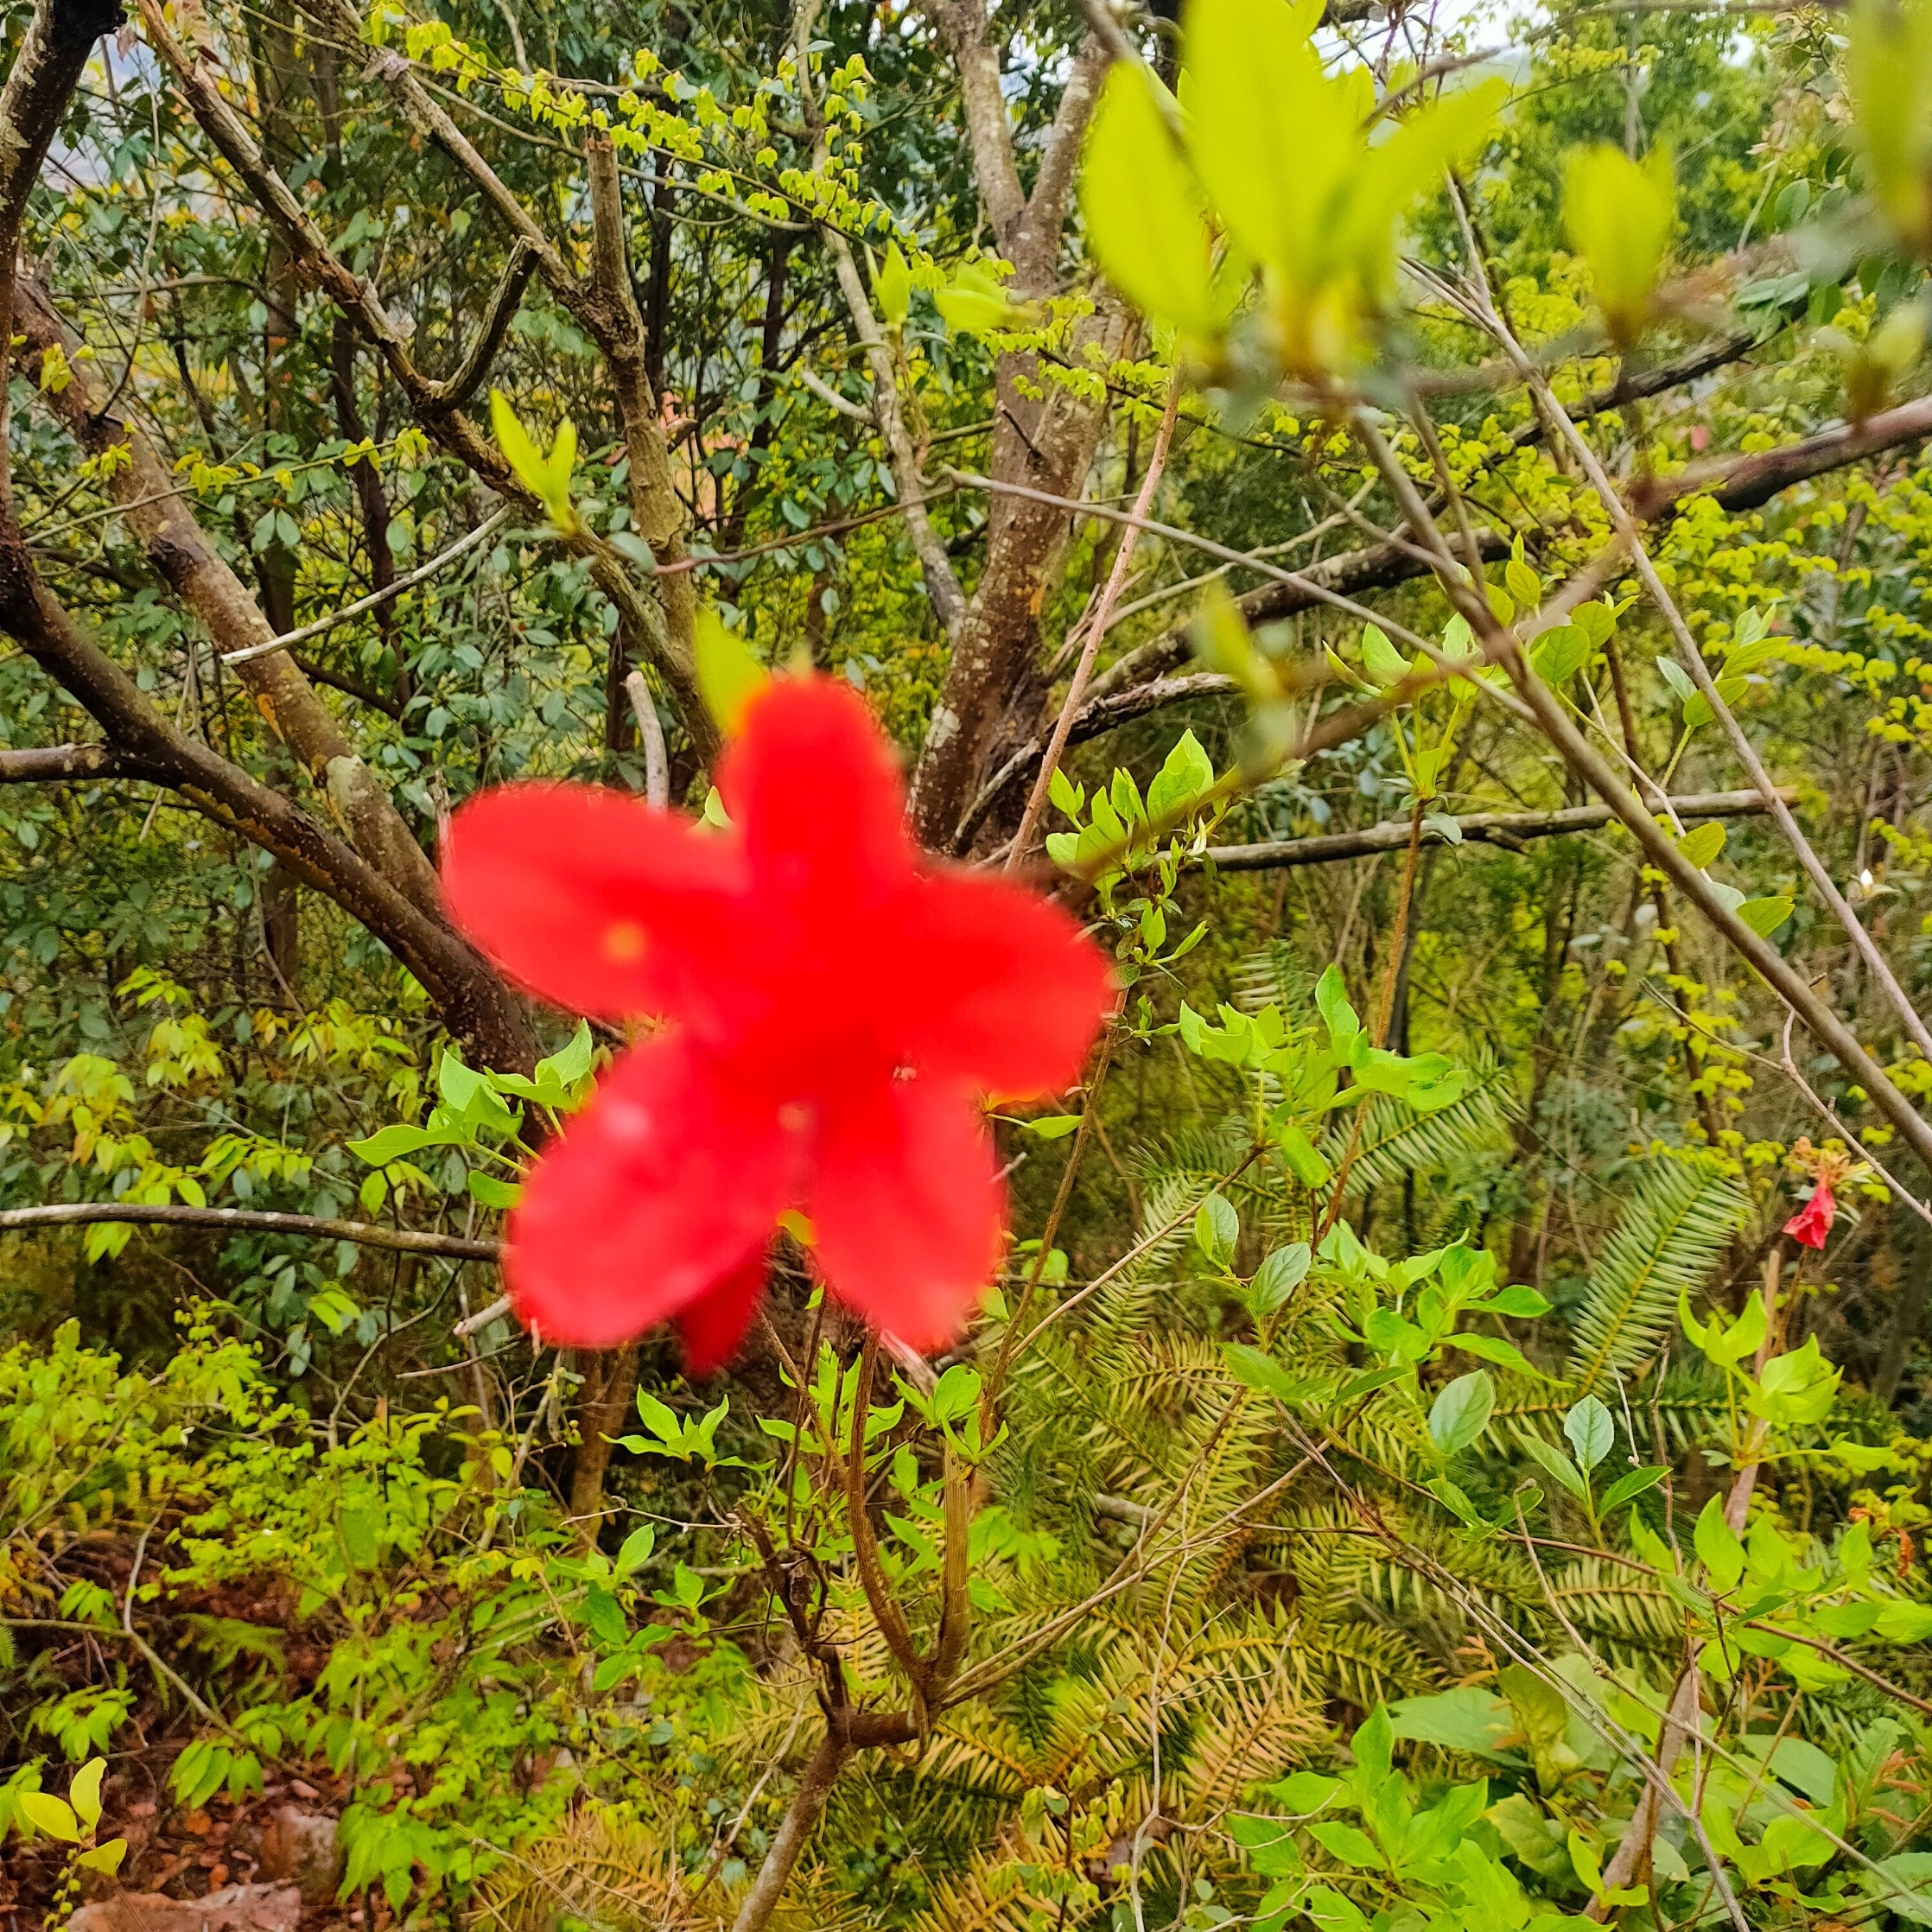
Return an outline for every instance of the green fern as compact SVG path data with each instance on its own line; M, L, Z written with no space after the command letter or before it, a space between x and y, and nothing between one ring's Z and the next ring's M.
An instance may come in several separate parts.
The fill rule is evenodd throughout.
M1640 1166L1628 1201L1592 1271L1586 1297L1574 1323L1567 1375L1578 1395L1593 1392L1612 1372L1629 1373L1654 1355L1672 1322L1680 1293L1700 1287L1745 1219L1749 1202L1738 1183L1706 1161L1658 1156Z
M1350 1175L1351 1194L1399 1182L1404 1173L1455 1175L1505 1144L1508 1125L1520 1109L1509 1068L1484 1045L1465 1058L1469 1084L1462 1098L1447 1108L1423 1115L1391 1096L1379 1096L1369 1102ZM1336 1157L1347 1135L1338 1131Z

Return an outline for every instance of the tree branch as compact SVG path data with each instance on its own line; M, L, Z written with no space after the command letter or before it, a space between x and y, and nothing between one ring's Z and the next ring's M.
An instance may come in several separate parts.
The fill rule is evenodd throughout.
M988 13L982 0L930 0L926 10L951 54L959 79L962 105L976 186L1003 254L1012 255L1027 199L1020 182L997 52L989 37Z
M496 511L480 524L407 574L325 616L288 632L223 655L225 662L233 665L245 663L326 634L352 619L381 605L429 580L496 534L510 518L510 509L505 506ZM353 687L342 687L360 696Z
M1301 839L1209 848L1195 863L1211 861L1221 871L1285 869L1338 861L1405 848L1411 836L1411 821L1406 817L1351 831ZM1457 842L1485 842L1515 848L1527 841L1599 829L1617 821L1617 816L1607 805L1592 804L1543 812L1484 812L1459 817L1453 821L1462 836ZM1687 795L1671 798L1672 810L1681 822L1763 814L1770 809L1761 793L1752 790ZM1438 829L1424 824L1425 842L1449 842Z
M77 782L105 778L136 779L151 778L153 774L108 745L73 743L52 747L0 748L0 784Z
M51 408L79 444L92 456L121 450L128 459L115 464L108 487L156 571L198 618L226 661L235 665L264 718L338 810L357 850L396 887L433 917L441 918L440 891L434 867L333 710L323 703L298 665L276 651L277 642L259 603L204 531L147 438L102 395L74 337L37 284L22 281L16 289L15 327L23 346L20 361L31 377L54 347L67 359L67 380L47 395Z
M1799 483L1890 449L1932 436L1932 396L1872 416L1860 423L1841 425L1789 445L1744 457L1727 465L1700 466L1633 493L1630 510L1641 520L1652 520L1694 496L1709 495L1725 511L1736 513L1761 507L1775 495Z
M6 386L0 384L0 626L99 723L111 747L208 816L282 860L296 876L325 893L380 937L423 985L451 1029L470 1043L486 1064L521 1070L534 1055L523 1012L491 968L448 928L295 804L167 721L130 677L40 582L14 510L3 421ZM99 34L118 24L118 11L76 0L40 0L0 95L0 296L10 340L13 332L20 219L32 181Z
M499 1254L499 1243L434 1232L391 1228L361 1222L270 1211L197 1207L183 1204L143 1204L124 1202L61 1203L0 1211L0 1233L45 1227L118 1223L183 1226L228 1232L272 1232L347 1242L360 1246L404 1253L445 1256L465 1261L495 1262Z
M467 404L488 372L518 308L524 290L538 266L537 251L521 238L513 247L509 263L493 297L482 326L454 372L436 385L443 403L457 408Z
M852 1745L829 1724L826 1735L810 1760L752 1887L741 1903L731 1932L763 1932L772 1919L805 1842L822 1814L830 1790L852 1753Z
M283 178L265 161L254 137L198 57L190 56L171 32L156 0L139 0L147 36L171 72L197 121L262 210L274 223L310 281L325 291L384 359L426 432L487 486L537 522L543 507L514 474L500 452L413 362L406 341L372 291L334 254L322 233ZM666 632L664 613L656 599L643 593L617 551L586 527L558 535L563 547L589 561L594 580L635 635L649 642L694 744L705 757L716 747L715 728L697 689L693 659ZM543 234L452 124L448 133L489 177L485 190L517 209L516 232L535 250L546 279L588 328L603 323L597 303L582 310L585 291ZM433 137L447 119L404 65L400 80L406 111L412 101L423 105L424 128ZM351 37L359 36L360 24L345 0L330 9Z

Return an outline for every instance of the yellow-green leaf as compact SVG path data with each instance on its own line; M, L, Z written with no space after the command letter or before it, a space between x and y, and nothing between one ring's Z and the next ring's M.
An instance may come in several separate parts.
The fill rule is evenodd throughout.
M1109 72L1088 139L1080 194L1089 244L1112 283L1145 313L1195 341L1207 341L1217 334L1223 318L1216 295L1209 240L1198 187L1189 175L1157 94L1159 83L1139 66L1122 63Z
M933 299L950 330L976 334L1002 326L1013 319L1013 305L1003 284L983 264L973 263L960 269L949 286L936 292Z
M1705 869L1723 850L1727 836L1725 828L1718 822L1707 822L1687 832L1678 842L1679 854L1690 864L1700 870Z
M1668 149L1659 146L1640 165L1606 143L1582 150L1571 158L1565 181L1562 212L1571 240L1591 268L1599 305L1612 338L1622 346L1634 341L1649 320L1653 292L1675 228L1675 194Z
M1853 127L1875 200L1907 245L1922 253L1932 249L1932 0L1911 0L1906 4L1886 4L1884 0L1858 0L1846 35L1845 68L1853 105Z
M1770 896L1748 899L1736 908L1737 917L1746 927L1759 937L1768 938L1789 918L1794 909L1794 900L1785 896Z
M909 312L912 281L907 262L896 241L890 245L874 284L880 313L889 327L902 328Z
M73 1776L70 1784L68 1802L86 1830L91 1833L99 1821L102 1809L100 1794L105 1767L105 1759L96 1758L85 1764Z
M736 733L751 702L770 681L770 672L755 658L744 638L728 630L713 610L707 608L699 611L695 626L696 672L701 695L721 731L728 736Z
M1362 643L1363 665L1369 677L1377 686L1386 690L1400 683L1410 674L1410 666L1376 626L1370 625L1364 627Z
M550 453L543 453L522 424L511 404L499 390L491 392L492 423L498 445L518 480L543 504L554 525L566 531L575 528L577 523L570 496L570 483L577 448L577 435L573 423L567 420L560 425Z
M36 1830L61 1842L78 1843L82 1836L74 1812L64 1800L48 1793L27 1792L20 1794L16 1801L18 1811Z

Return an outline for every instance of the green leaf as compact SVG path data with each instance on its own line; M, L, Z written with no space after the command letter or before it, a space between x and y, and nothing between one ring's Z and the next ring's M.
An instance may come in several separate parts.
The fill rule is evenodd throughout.
M1003 326L1014 320L1013 303L1004 286L985 264L972 262L960 269L949 286L936 292L933 298L948 328L956 332L979 334Z
M1304 1188L1314 1188L1324 1185L1332 1177L1330 1164L1300 1127L1289 1121L1277 1121L1273 1127L1274 1138L1291 1173Z
M1897 1602L1881 1604L1871 1628L1881 1643L1922 1643L1932 1636L1932 1605Z
M505 1211L515 1206L521 1195L521 1186L473 1170L467 1173L466 1184L468 1193L480 1204L492 1210Z
M1548 1472L1579 1500L1587 1500L1589 1487L1587 1481L1569 1458L1531 1432L1525 1432L1520 1439L1522 1449Z
M1309 1380L1291 1375L1282 1365L1263 1351L1248 1344L1225 1344L1222 1355L1230 1372L1246 1386L1290 1406L1309 1400L1319 1385Z
M654 1548L655 1528L651 1524L645 1524L631 1532L621 1545L615 1561L615 1573L620 1578L630 1575L648 1560Z
M1581 626L1573 623L1552 627L1539 635L1530 651L1531 665L1540 677L1553 687L1560 686L1584 667L1597 649Z
M1573 154L1566 173L1562 210L1570 239L1591 268L1598 300L1612 337L1621 347L1635 340L1649 319L1652 294L1675 230L1675 194L1669 149L1660 144L1640 164L1606 143Z
M1661 1465L1652 1465L1630 1471L1617 1479L1603 1496L1599 1507L1605 1514L1655 1487L1668 1474L1668 1467Z
M118 1872L124 1859L128 1849L127 1840L117 1838L76 1855L75 1863L80 1868L99 1872L111 1878Z
M676 1451L682 1451L685 1439L684 1423L677 1413L649 1391L640 1389L636 1392L635 1403L640 1419L659 1441Z
M1692 700L1701 696L1694 680L1673 658L1665 654L1659 654L1655 660L1658 670L1680 702L1687 706Z
M583 1604L583 1621L597 1642L607 1649L614 1649L625 1643L629 1636L629 1627L621 1608L610 1592L600 1586L593 1584L587 1590Z
M1460 1332L1447 1338L1451 1345L1524 1376L1547 1380L1513 1344L1503 1338L1477 1332Z
M349 1150L371 1166L380 1167L414 1153L429 1146L443 1142L446 1137L406 1123L395 1123L365 1139L348 1142Z
M1602 602L1593 601L1579 606L1571 614L1571 622L1584 632L1593 649L1600 649L1614 631L1617 619L1611 607Z
M1338 1821L1316 1821L1307 1827L1310 1834L1341 1863L1357 1869L1380 1869L1385 1862L1375 1845L1360 1829Z
M1043 1140L1052 1141L1064 1137L1078 1128L1082 1116L1077 1113L1039 1116L1023 1123L1026 1131Z
M1179 816L1214 785L1212 763L1191 729L1185 732L1166 756L1161 768L1147 788L1147 808L1150 821L1164 823Z
M1929 168L1932 168L1932 11L1924 5L1886 5L1879 0L1858 0L1846 38L1845 72L1853 105L1853 128L1874 197L1906 246L1922 255L1932 240L1932 195L1928 189Z
M982 1396L982 1382L979 1371L968 1363L956 1363L946 1369L939 1376L929 1402L930 1412L935 1422L941 1425L961 1420L978 1408Z
M901 329L908 315L912 283L911 272L903 252L896 241L889 245L884 262L874 282L874 289L881 315L890 329Z
M590 1074L595 1045L588 1022L581 1020L570 1041L557 1052L539 1061L534 1071L535 1082L540 1085L553 1083L569 1089Z
M1707 821L1685 834L1678 842L1677 850L1688 864L1701 871L1717 858L1725 847L1727 836L1725 827L1719 822Z
M1316 1007L1336 1047L1344 1051L1361 1033L1361 1021L1347 998L1344 981L1338 967L1331 963L1318 979L1314 995Z
M714 609L705 606L697 612L693 632L696 679L701 695L721 732L729 737L740 731L748 706L770 682L770 673L756 659L745 639L727 628ZM798 809L805 809L807 801L798 800Z
M1281 1307L1297 1286L1306 1277L1312 1264L1312 1254L1308 1243L1299 1241L1275 1250L1263 1259L1249 1283L1249 1299L1251 1308L1259 1315L1271 1314Z
M552 523L560 530L569 531L580 526L571 499L571 482L577 446L575 427L567 419L560 423L552 448L547 454L541 450L522 424L511 404L499 390L492 389L491 398L493 427L499 449L517 478L543 506Z
M1932 1926L1932 1852L1903 1853L1878 1861L1873 1872L1861 1874L1861 1883L1875 1899L1881 1900L1887 1910L1916 1924Z
M1519 1726L1511 1706L1503 1698L1477 1687L1464 1687L1438 1694L1401 1700L1388 1707L1395 1736L1400 1739L1430 1744L1470 1755L1495 1758L1505 1755L1506 1742Z
M1734 1587L1742 1576L1745 1558L1743 1546L1725 1519L1723 1497L1713 1495L1698 1518L1694 1538L1695 1549L1716 1592L1723 1594Z
M66 1843L78 1843L83 1836L73 1809L65 1801L51 1794L32 1791L18 1793L14 1801L18 1811L38 1832Z
M1140 62L1119 62L1109 73L1088 137L1079 194L1089 245L1110 281L1143 312L1196 343L1207 343L1220 333L1224 315L1217 290L1200 194L1175 141L1158 79Z
M1769 938L1789 918L1794 909L1794 900L1785 896L1770 896L1748 899L1734 909L1738 920L1760 937Z
M96 1757L82 1766L71 1780L68 1802L85 1831L90 1834L99 1823L102 1811L100 1793L106 1764L105 1759Z
M1495 1406L1495 1389L1489 1373L1479 1370L1455 1379L1441 1389L1432 1407L1428 1420L1429 1433L1439 1453L1451 1458L1471 1446L1487 1427Z
M1305 1817L1325 1808L1341 1789L1341 1780L1303 1770L1267 1788L1268 1795L1291 1813Z
M1211 1262L1223 1268L1230 1259L1239 1238L1240 1224L1236 1209L1217 1192L1208 1196L1198 1209L1193 1223L1193 1237L1196 1244Z
M1548 1312L1553 1306L1538 1290L1523 1284L1511 1284L1499 1289L1474 1306L1483 1311L1520 1319L1533 1319Z
M1594 1469L1609 1452L1615 1440L1615 1426L1608 1408L1592 1395L1576 1404L1565 1417L1563 1427L1580 1468L1586 1472Z
M1362 651L1364 668L1370 681L1385 692L1410 676L1411 665L1394 647L1380 628L1371 624L1364 626L1362 641Z

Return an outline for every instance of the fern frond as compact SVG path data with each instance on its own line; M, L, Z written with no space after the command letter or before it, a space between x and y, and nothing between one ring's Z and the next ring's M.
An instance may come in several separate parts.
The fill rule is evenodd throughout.
M1628 1373L1653 1355L1672 1322L1680 1293L1699 1287L1748 1212L1748 1200L1738 1183L1704 1161L1659 1156L1642 1163L1622 1213L1592 1273L1587 1295L1574 1323L1567 1374L1579 1395L1593 1392L1615 1371Z
M1454 1174L1504 1144L1508 1125L1520 1108L1509 1068L1486 1044L1479 1044L1465 1059L1470 1084L1461 1098L1450 1106L1426 1115L1387 1095L1370 1100L1350 1179L1351 1194L1398 1182L1405 1171L1426 1174Z

